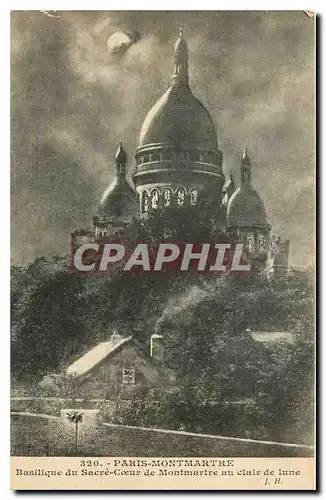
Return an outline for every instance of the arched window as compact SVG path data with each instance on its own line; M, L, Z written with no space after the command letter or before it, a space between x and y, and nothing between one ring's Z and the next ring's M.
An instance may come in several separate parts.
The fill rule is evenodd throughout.
M267 248L267 240L265 236L263 235L259 235L259 251L262 252L266 252Z
M255 250L255 238L254 234L251 234L247 235L247 244L249 252L254 252Z
M144 190L142 193L142 213L147 213L149 210L149 194L147 190Z
M177 191L177 206L180 207L184 206L185 202L185 195L186 193L184 188L179 188Z
M171 206L172 202L172 192L171 188L166 188L163 192L163 203L164 207L168 207Z
M151 207L153 210L157 210L159 207L159 190L156 188L154 188L151 192Z
M190 202L191 206L197 206L198 204L198 189L196 188L192 188L190 192Z

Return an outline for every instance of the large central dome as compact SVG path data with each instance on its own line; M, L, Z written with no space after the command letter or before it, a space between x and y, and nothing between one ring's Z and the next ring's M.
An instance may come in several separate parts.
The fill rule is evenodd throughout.
M177 147L182 147L187 149L196 148L201 150L216 151L218 147L215 128L212 120L207 110L197 98L192 93L189 86L170 87L149 112L143 124L140 135L139 147L159 145Z
M181 31L174 48L174 70L171 85L164 94L152 108L147 115L142 126L138 148L153 146L161 146L191 148L216 152L218 147L215 127L211 118L208 112L201 102L194 96L189 86L188 79L188 48Z
M175 209L180 217L190 209L195 213L202 211L205 217L210 213L214 213L214 220L220 220L220 197L224 179L222 168L223 156L219 150L215 127L209 112L193 94L190 88L188 78L188 49L181 30L175 45L173 60L174 65L170 86L148 113L142 125L139 142L135 157L135 165L132 177L140 202L140 216L146 218L160 214L168 219Z

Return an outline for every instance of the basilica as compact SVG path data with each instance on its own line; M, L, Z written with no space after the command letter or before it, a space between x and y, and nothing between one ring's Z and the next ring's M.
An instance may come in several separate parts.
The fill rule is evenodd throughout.
M188 73L188 48L181 29L174 47L172 76L169 87L148 113L142 125L131 176L133 187L126 178L127 155L121 140L115 156L116 177L104 192L93 220L93 230L90 235L87 231L75 231L72 236L73 245L80 244L90 237L98 242L111 236L125 237L136 224L154 232L158 230L164 238L182 238L198 235L214 237L223 234L234 238L245 245L260 270L268 269L280 274L286 273L288 265L289 241L283 242L271 235L271 226L267 217L263 201L254 186L254 173L251 166L250 155L246 148L239 157L240 185L236 186L232 175L226 180L223 171L223 154L218 143L216 130L209 112L191 90Z

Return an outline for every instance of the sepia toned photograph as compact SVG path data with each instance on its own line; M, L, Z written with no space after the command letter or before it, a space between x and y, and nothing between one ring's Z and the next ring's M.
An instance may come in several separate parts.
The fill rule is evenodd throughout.
M77 457L82 477L111 466L113 476L137 476L138 467L154 468L167 481L190 470L237 466L231 459L315 458L315 174L315 85L316 15L310 11L35 11L11 11L11 403L11 457L22 458ZM236 468L238 476L264 475L264 486L284 487L283 476L301 475L292 468L275 467L275 476L264 466L253 469ZM18 465L11 470L16 480L51 475L47 466Z

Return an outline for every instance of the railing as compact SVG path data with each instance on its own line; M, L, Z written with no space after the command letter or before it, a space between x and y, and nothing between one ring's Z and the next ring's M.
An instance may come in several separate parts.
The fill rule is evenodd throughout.
M269 456L269 452L273 456L278 456L278 452L281 456L293 456L293 454L300 456L313 456L314 446L309 445L245 438L206 434L185 431L107 423L98 424L99 434L99 447L95 450L100 456L112 450L112 433L103 434L104 429L117 429L116 445L120 451L121 441L126 444L124 431L131 433L128 437L127 443L138 443L139 450L145 457L144 449L151 442L157 452L163 456L179 455L189 448L189 439L193 439L192 448L200 454L206 449L208 457L222 451L222 456L250 456L252 451L252 456ZM12 444L12 454L25 452L30 455L38 455L39 446L37 433L29 424L26 428L27 436L21 435L21 440ZM62 456L70 450L70 445L64 446L60 445L60 432L50 433L46 432L41 441L42 447L46 454ZM46 419L55 426L53 430L57 428L56 422L63 421L59 416L26 412L12 411L11 416L16 417L32 417L38 419ZM81 447L84 453L91 451L89 456L93 456L93 452L85 442L85 449L81 441ZM141 434L152 434L153 440ZM170 436L171 439L160 439L159 436ZM24 430L20 424L17 429L19 433ZM120 440L120 432L124 439ZM25 437L29 437L26 442L25 448ZM226 443L221 448L220 443ZM45 442L47 438L49 436L49 442ZM155 434L159 439L154 439ZM93 442L97 443L96 437ZM268 452L264 451L268 447Z
M275 442L276 441L259 440L247 438L243 438L215 435L205 434L182 431L145 427L131 426L120 424L103 423L102 425L113 428L122 428L145 431L164 434L179 435L201 438L240 442L255 443L257 444L272 445L293 448L300 448L305 449L314 450L314 446L293 443Z
M149 161L144 163L138 164L134 172L136 174L143 172L143 171L159 169L160 170L168 169L194 170L207 171L216 174L220 174L217 165L216 165L202 161L184 160L177 160L179 161L171 160L161 160L159 161Z

